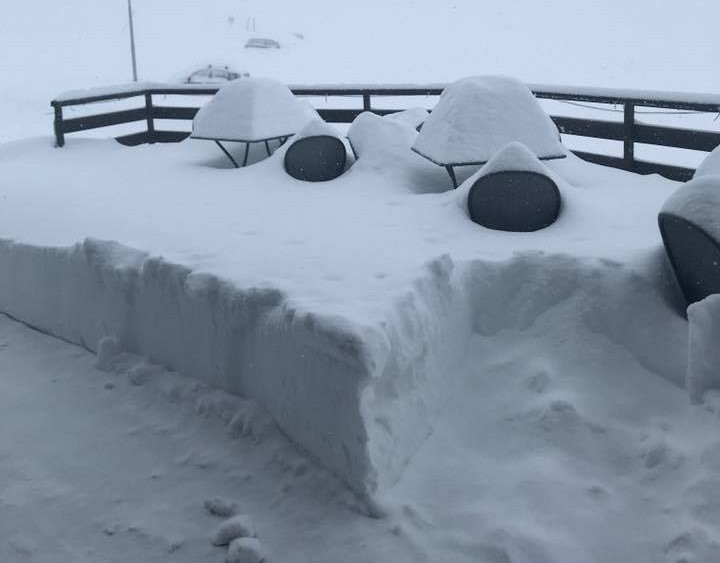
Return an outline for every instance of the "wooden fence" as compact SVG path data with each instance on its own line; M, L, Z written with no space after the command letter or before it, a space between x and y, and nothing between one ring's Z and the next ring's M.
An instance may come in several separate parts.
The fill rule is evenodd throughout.
M623 121L615 121L551 115L562 134L622 142L623 153L622 157L574 150L579 157L592 162L643 174L658 173L670 178L685 181L692 177L694 169L664 163L644 161L635 157L636 143L709 152L720 144L720 132L645 124L636 120L636 108L642 107L689 112L720 113L720 96L589 88L584 89L549 86L531 86L536 98L574 102L608 104L622 109ZM178 142L186 138L190 132L162 130L156 127L155 120L193 120L198 107L179 107L157 104L153 97L168 96L210 96L217 92L217 87L149 84L140 84L89 92L65 95L50 102L54 109L54 128L57 147L65 146L65 134L135 122L144 122L144 131L116 138L120 142L127 145L161 142ZM297 96L332 98L356 98L362 101L362 108L316 108L325 121L337 123L350 123L364 110L383 115L404 109L399 107L377 109L373 104L374 98L384 98L440 96L443 85L420 86L345 86L324 85L320 86L290 86ZM63 108L130 98L141 98L144 102L140 107L70 118L64 115Z

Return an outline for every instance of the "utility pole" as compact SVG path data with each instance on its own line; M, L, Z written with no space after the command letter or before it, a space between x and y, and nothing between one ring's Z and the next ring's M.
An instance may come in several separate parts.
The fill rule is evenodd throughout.
M128 8L129 29L130 35L130 42L132 65L133 77L133 81L137 83L137 73L136 54L135 45L134 30L133 19L132 0L127 0Z

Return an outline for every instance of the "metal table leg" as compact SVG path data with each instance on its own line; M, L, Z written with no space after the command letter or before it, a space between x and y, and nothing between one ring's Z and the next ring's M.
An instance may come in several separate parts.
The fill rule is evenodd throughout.
M215 142L217 145L225 154L231 161L233 164L235 168L239 168L238 164L229 152L220 142L220 141L216 140Z

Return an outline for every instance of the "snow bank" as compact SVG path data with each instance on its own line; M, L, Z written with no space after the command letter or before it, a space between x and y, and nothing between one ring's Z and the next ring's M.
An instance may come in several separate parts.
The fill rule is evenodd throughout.
M443 165L485 163L501 148L511 142L516 141L523 143L539 158L557 158L565 156L567 152L559 141L556 127L542 109L530 90L519 81L507 77L495 76L465 78L454 83L445 89L433 111L426 121L413 147L415 151L436 163Z
M341 323L312 314L301 314L287 306L280 307L284 297L278 290L255 288L242 292L211 276L193 274L191 270L111 242L89 240L70 248L39 247L0 241L0 309L36 328L96 351L106 337L116 337L124 350L143 355L183 373L196 376L223 389L258 399L269 411L279 426L297 443L359 491L366 491L366 477L369 472L366 449L366 431L357 405L360 385L367 377L366 351L358 335L348 331Z
M687 365L687 324L664 299L663 257L656 221L658 209L677 184L591 165L573 157L541 165L565 180L563 214L552 227L537 233L505 233L483 229L469 221L443 170L409 150L418 133L398 120L364 115L353 125L354 139L363 147L356 165L327 189L293 184L285 176L278 156L243 170L230 169L210 144L192 141L127 149L111 142L82 141L61 152L44 142L26 142L0 147L7 182L1 185L0 309L42 330L100 352L99 362L124 350L258 402L292 441L362 494L382 497L444 414L443 401L454 370L476 335L525 330L541 320L556 318L559 329L581 321L597 338L614 342L653 373L683 386ZM515 162L534 163L516 147L509 150ZM141 383L150 368L141 366L132 375ZM551 343L562 349L566 332Z
M194 119L192 137L206 139L256 141L293 135L318 113L308 104L297 99L285 85L272 79L264 78L248 78L230 82L222 86L215 96L199 110Z
M720 241L720 177L701 175L686 183L670 196L662 208L662 212L674 215L687 220L698 226L717 241Z

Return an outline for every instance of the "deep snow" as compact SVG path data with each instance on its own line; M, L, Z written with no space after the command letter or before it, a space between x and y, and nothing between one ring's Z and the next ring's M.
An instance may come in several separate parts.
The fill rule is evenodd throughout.
M694 305L683 320L657 232L656 213L678 184L597 167L571 158L547 166L561 181L565 206L557 224L532 236L479 230L465 218L465 188L450 193L447 174L410 151L415 119L397 123L366 115L355 126L361 158L346 176L326 186L294 183L281 172L282 153L244 171L234 171L210 143L128 148L71 135L64 150L53 150L50 137L0 144L0 309L97 353L97 357L0 320L0 560L221 561L225 553L209 543L221 520L212 511L250 515L269 561L478 561L500 562L713 561L720 558L717 365L718 301L713 298ZM135 0L141 78L163 81L192 64L233 64L289 83L444 82L477 72L514 74L526 81L702 91L719 90L706 55L717 51L713 2L695 0L670 16L650 2L608 2L595 7L565 0L483 7L469 0L439 6L400 0L349 15L344 3L207 2L199 18L197 2ZM0 9L1 72L9 79L0 87L0 142L51 132L49 100L60 91L127 81L129 72L124 3L71 2L3 3ZM304 31L275 53L244 51L244 21L254 15L267 35ZM280 428L316 462L311 462L282 437L260 403L265 405ZM315 461L372 498L359 499ZM707 118L683 115L680 127ZM564 107L585 116L589 109Z

